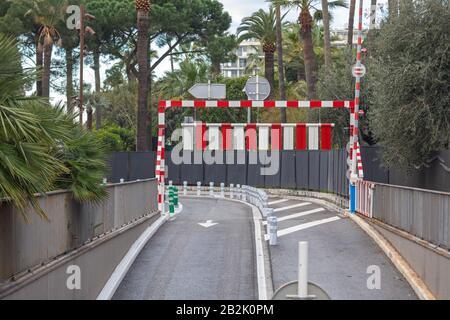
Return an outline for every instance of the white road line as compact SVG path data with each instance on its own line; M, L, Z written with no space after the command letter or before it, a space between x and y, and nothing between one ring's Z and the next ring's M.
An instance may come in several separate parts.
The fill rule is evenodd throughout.
M274 201L268 203L268 205L273 205L289 201L289 199L283 199Z
M297 204L284 207L282 207L274 209L274 212L279 212L295 208L304 206L311 205L311 203L307 202L303 202L305 203L301 203Z
M316 213L321 212L326 210L322 208L318 208L316 209L310 210L293 214L288 216L280 217L277 220L277 222L293 219ZM264 225L266 225L268 221L264 221Z
M263 234L261 231L260 224L261 218L262 220L261 214L257 208L253 206L251 206L252 209L255 232L254 233L255 241L257 272L258 294L259 300L267 300L271 297L268 297L267 290L266 276L264 251L263 248Z
M328 223L335 221L340 220L340 218L336 216L337 217L333 217L302 224L292 227L280 230L277 232L277 236L279 237L303 230L320 225ZM268 241L270 236L266 234L265 236L265 240Z

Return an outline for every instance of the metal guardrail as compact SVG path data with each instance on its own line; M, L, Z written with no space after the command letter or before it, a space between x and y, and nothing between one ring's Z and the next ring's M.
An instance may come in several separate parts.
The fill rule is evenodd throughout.
M373 218L377 219L387 224L407 232L419 238L445 249L450 250L450 193L427 190L382 184L372 183L373 187L373 207L372 214Z

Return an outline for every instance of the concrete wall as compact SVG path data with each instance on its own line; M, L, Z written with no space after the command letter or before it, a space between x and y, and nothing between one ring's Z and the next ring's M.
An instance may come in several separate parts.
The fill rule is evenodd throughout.
M373 225L395 248L424 282L430 291L434 294L436 298L446 300L450 299L450 252L440 249L433 248L427 243L386 225L378 224Z
M154 178L150 180L107 185L108 197L104 202L97 204L80 204L73 199L71 193L64 191L50 193L45 196L38 197L39 203L48 216L48 221L40 219L31 207L28 213L31 222L27 224L11 203L0 203L0 288L14 276L16 279L28 274L40 266L49 264L56 259L66 255L76 249L82 248L87 242L100 236L117 231L140 218L155 214L157 210L157 182ZM103 265L99 264L97 268L101 269Z
M375 184L373 195L373 218L377 219L391 226L395 227L442 248L450 251L450 193L380 184Z
M45 300L92 300L96 299L116 267L132 245L158 215L144 217L139 220L99 238L58 258L51 262L19 277L13 281L9 281L0 286L0 299L9 300L28 300L32 299ZM71 274L67 273L69 266L75 266L80 268L81 289L70 290L67 286L67 282Z

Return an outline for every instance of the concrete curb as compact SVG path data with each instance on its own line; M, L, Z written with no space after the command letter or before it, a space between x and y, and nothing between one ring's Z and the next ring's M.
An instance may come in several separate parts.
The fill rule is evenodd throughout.
M358 216L354 214L348 214L348 217L351 219L372 238L388 257L394 265L405 278L412 288L418 297L422 300L436 300L435 296L433 295L422 280L417 274L409 265L406 261L390 243L377 231L369 224L363 219Z
M141 251L147 243L159 229L167 220L167 216L162 216L148 227L134 243L130 248L119 264L117 266L109 279L98 296L96 300L111 300L117 289L132 265Z

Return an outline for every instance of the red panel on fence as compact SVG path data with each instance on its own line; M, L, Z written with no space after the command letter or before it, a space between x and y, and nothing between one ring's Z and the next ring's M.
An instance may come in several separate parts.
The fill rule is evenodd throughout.
M222 150L231 150L232 148L232 133L231 124L227 123L223 123L221 127L222 133Z
M195 139L196 141L196 150L200 151L202 150L206 150L206 141L205 137L206 129L206 124L204 123L200 123L196 125Z
M306 150L307 148L307 140L306 125L302 124L297 124L296 129L296 149L299 150Z
M328 124L322 124L321 127L321 149L324 150L331 150L332 144L332 126Z
M271 134L271 138L272 150L276 150L278 151L282 149L282 129L281 124L274 124L272 125Z
M251 151L257 150L257 133L256 128L257 128L256 124L247 124L246 129L246 150L253 150Z

